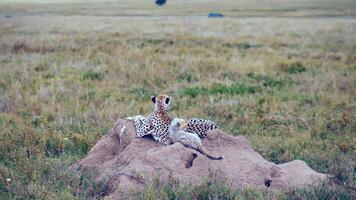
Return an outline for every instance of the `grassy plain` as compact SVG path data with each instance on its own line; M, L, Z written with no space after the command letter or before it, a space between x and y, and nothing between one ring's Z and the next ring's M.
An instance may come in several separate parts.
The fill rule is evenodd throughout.
M206 118L217 121L225 132L235 135L245 135L257 151L270 161L281 163L297 159L305 160L314 170L334 175L331 182L323 186L294 190L284 194L250 189L235 192L220 182L209 180L204 184L193 188L188 188L176 183L159 187L154 183L142 194L138 194L137 198L152 199L356 199L356 74L356 33L355 2L350 0L334 1L327 0L295 1L223 1L217 5L215 1L169 1L166 7L155 7L151 1L111 1L107 3L92 1L35 1L33 5L26 1L0 1L0 199L77 199L100 198L106 183L94 184L89 176L75 177L67 167L76 160L83 158L91 147L110 129L116 118L148 113L153 109L149 97L154 94L165 93L172 96L171 116ZM208 19L207 12L223 12L227 17L220 19Z

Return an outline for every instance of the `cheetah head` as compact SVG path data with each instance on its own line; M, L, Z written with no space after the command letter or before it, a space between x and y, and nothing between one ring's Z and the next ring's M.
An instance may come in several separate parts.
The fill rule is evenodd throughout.
M168 95L161 95L157 96L152 96L151 99L155 106L155 110L160 110L167 111L169 110L170 98Z
M172 132L181 131L179 130L184 130L187 126L187 122L183 119L178 118L174 118L171 123L169 129L170 127L170 131Z

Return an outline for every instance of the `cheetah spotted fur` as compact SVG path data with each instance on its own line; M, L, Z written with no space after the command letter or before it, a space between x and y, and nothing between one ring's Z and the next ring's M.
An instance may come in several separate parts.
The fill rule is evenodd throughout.
M152 96L151 99L155 106L154 110L147 118L140 115L126 119L131 119L134 123L136 130L137 136L140 137L151 134L155 140L161 143L168 144L172 143L168 135L169 126L172 120L168 113L170 101L170 97L167 95L161 95L157 96Z
M181 127L185 120L177 118L174 118L169 128L169 136L171 139L173 143L179 142L180 143L184 145L185 147L193 149L198 151L209 158L215 160L220 160L224 158L223 156L214 156L210 154L203 148L201 139L197 134L191 133L181 130Z
M196 118L190 118L187 122L187 127L184 131L192 133L196 133L201 139L205 138L207 136L207 132L208 130L219 129L219 126L214 122L213 121Z

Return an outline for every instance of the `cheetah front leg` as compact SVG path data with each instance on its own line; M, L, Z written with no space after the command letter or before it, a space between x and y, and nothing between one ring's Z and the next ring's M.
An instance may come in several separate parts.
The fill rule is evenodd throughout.
M150 121L151 120L145 119L143 119L142 121L143 123L139 126L141 127L136 128L136 131L137 137L142 137L146 135L152 134L154 133L154 129Z

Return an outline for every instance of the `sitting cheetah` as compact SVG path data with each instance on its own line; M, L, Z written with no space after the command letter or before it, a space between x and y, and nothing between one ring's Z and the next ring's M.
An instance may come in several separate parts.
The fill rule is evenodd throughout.
M202 145L202 142L199 136L196 134L181 130L185 128L183 127L188 125L187 124L183 124L185 120L177 118L174 118L169 127L169 136L172 142L174 143L179 142L185 146L187 147L198 151L209 158L215 160L220 160L224 158L223 156L213 156L205 151L205 150Z
M137 134L138 137L142 137L146 135L152 134L153 138L157 141L166 144L171 144L172 142L168 136L168 132L169 126L172 120L168 113L170 101L170 97L166 95L160 95L158 96L152 96L151 99L155 106L154 112L153 112L146 118L142 116L137 116L130 118L134 122Z

